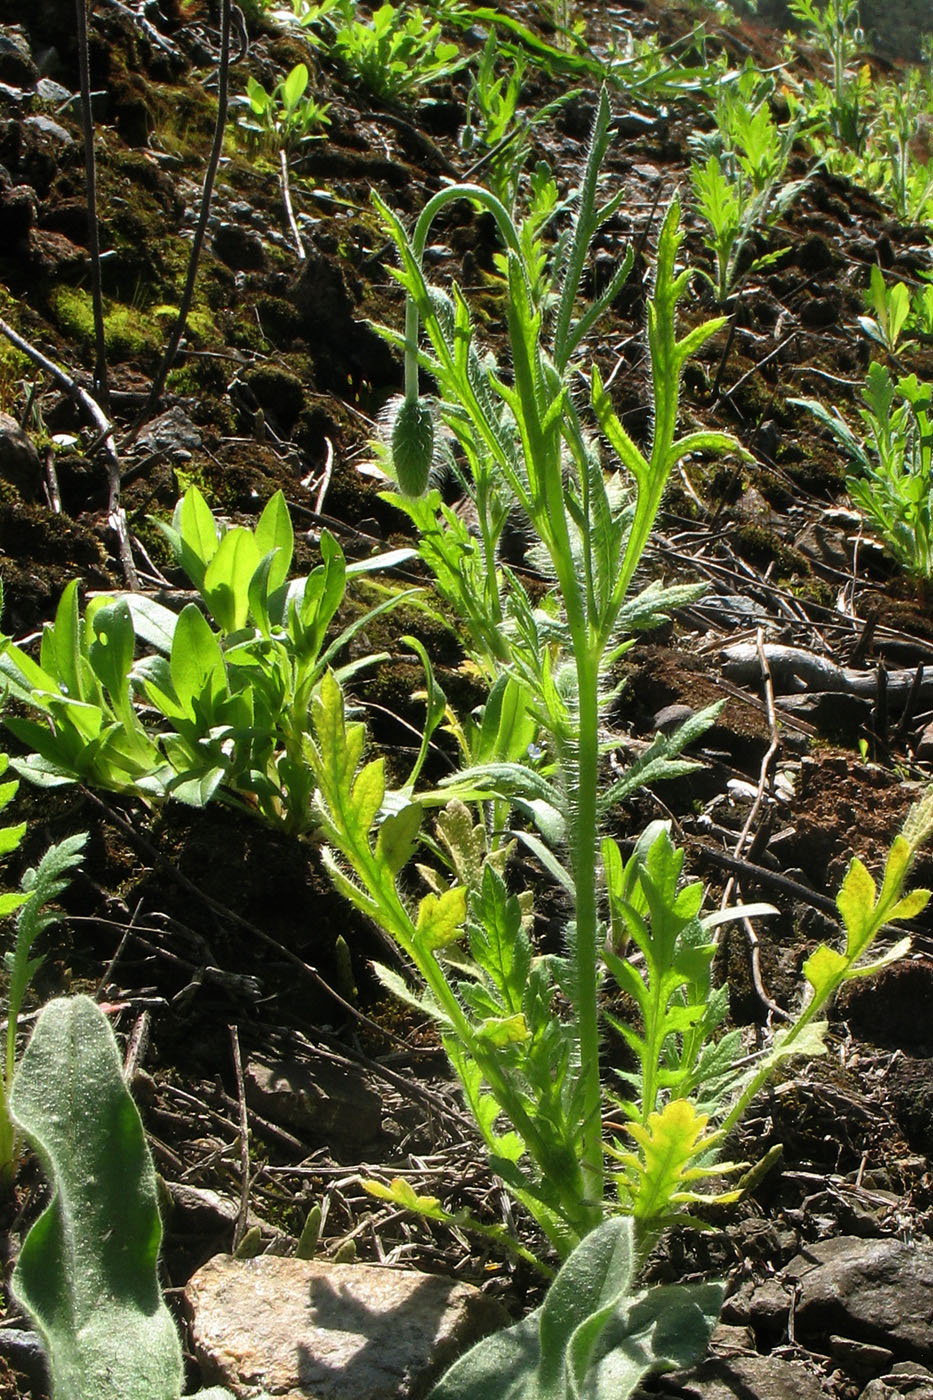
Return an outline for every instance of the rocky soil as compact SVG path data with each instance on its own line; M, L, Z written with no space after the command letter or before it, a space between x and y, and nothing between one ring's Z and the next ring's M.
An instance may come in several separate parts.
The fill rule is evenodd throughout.
M628 653L625 687L611 717L621 757L677 714L724 698L722 716L700 745L698 773L640 797L616 818L621 837L666 814L715 900L725 891L779 905L754 948L735 930L720 951L734 1019L753 1037L798 996L804 956L833 929L831 897L853 852L877 868L909 805L933 775L933 671L933 621L927 599L862 529L844 491L844 463L827 433L787 400L812 396L853 414L870 349L857 324L872 263L908 281L930 266L931 229L902 228L871 195L820 172L768 237L791 253L746 283L731 320L687 375L682 419L737 434L755 462L689 464L674 481L648 563L659 576L707 581L708 595ZM37 998L84 989L124 1008L116 1019L159 1171L169 1187L163 1281L176 1305L192 1273L250 1231L253 1250L288 1255L314 1202L324 1205L321 1257L407 1264L473 1284L515 1315L537 1298L534 1278L461 1234L409 1219L364 1195L358 1173L404 1175L419 1189L501 1220L507 1206L482 1165L432 1033L382 996L367 966L381 946L330 889L312 845L271 833L232 809L149 808L72 787L42 794L23 785L16 804L30 824L23 865L54 838L89 829L88 856L36 986ZM308 62L331 126L293 165L293 193L307 256L299 260L285 220L275 164L227 136L185 341L155 414L121 455L119 491L139 585L166 594L180 585L152 516L165 517L192 482L230 519L252 518L279 487L293 512L301 571L313 564L324 525L355 559L407 541L404 524L365 471L376 417L402 381L398 359L368 322L400 324L401 302L369 191L410 219L445 180L466 174L464 87L453 82L406 106L372 99L295 33L252 18L231 81L240 93L250 72L270 86L298 60ZM933 1398L933 923L918 920L911 957L846 996L835 1010L831 1056L777 1085L746 1124L738 1154L754 1159L779 1142L784 1155L752 1196L710 1234L677 1234L652 1263L657 1278L728 1275L731 1293L712 1358L697 1374L653 1383L664 1396ZM111 407L120 438L145 404L188 265L216 109L218 18L195 3L138 6L103 0L90 17L91 62ZM0 316L90 392L94 360L88 273L88 214L72 6L10 0L0 30ZM3 631L19 639L36 634L75 574L90 592L125 587L128 567L112 525L113 484L89 423L61 383L0 340L0 565L5 595ZM689 95L655 104L620 91L607 175L627 196L596 250L596 277L635 242L636 268L591 347L631 432L647 427L641 320L658 207L687 182L688 135L707 119ZM410 748L421 674L394 641L407 630L425 636L447 692L470 696L456 635L412 613L371 641L394 655L359 693L377 745ZM489 221L459 204L430 251L440 281L453 276L478 299L492 340L501 314ZM580 167L596 93L587 82L533 138L566 189ZM614 25L667 42L690 34L698 12L658 0L629 0L588 17L597 51ZM729 28L707 17L707 51L773 62L780 36L754 19ZM43 1395L28 1349L0 1331L0 1396ZM42 1181L28 1162L4 1214L8 1256L42 1200ZM530 69L522 99L532 108L558 96L568 81ZM933 381L933 344L921 339L901 366ZM707 256L689 215L685 254L701 264ZM712 311L699 281L687 317ZM933 885L933 858L917 864L917 882ZM248 1156L238 1127L246 1106Z

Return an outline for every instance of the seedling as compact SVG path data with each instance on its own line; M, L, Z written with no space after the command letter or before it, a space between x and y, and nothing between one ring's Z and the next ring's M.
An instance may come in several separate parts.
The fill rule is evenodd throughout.
M4 722L33 752L13 764L30 781L49 786L81 780L97 787L162 800L169 796L199 807L216 795L255 811L272 824L300 834L310 830L310 777L303 752L308 736L310 698L316 682L358 632L413 591L384 590L382 599L329 640L327 631L344 599L347 578L409 558L404 550L348 566L336 541L325 531L321 539L322 562L307 578L289 579L294 544L292 526L281 492L270 499L254 527L222 527L195 486L178 502L172 526L161 525L201 601L176 613L142 594L92 599L80 615L77 579L66 587L53 623L43 633L39 662L5 638L0 673L9 693L42 716L45 722L7 715ZM378 657L359 657L339 669L344 680ZM153 652L136 659L137 641L146 642ZM138 708L143 698L147 707L145 724Z
M905 284L896 282L889 287L879 266L873 265L871 269L869 287L866 293L866 304L872 315L858 316L858 322L862 330L891 355L911 348L911 342L900 343L901 334L907 325L911 315L910 292Z
M333 50L350 74L375 96L389 100L407 97L419 88L448 79L469 61L456 44L441 39L441 23L431 21L420 8L385 3L375 9L368 23L356 17L352 0L341 0L337 7L342 19L335 29Z
M254 150L270 147L278 162L283 201L289 226L299 257L304 258L305 252L294 212L289 171L289 159L304 143L321 138L329 123L327 103L320 103L308 92L309 70L303 62L293 67L285 78L269 93L250 75L247 80L247 91L245 97L233 100L247 113L237 126Z
M848 455L855 469L845 481L854 501L878 531L893 556L909 572L924 580L933 576L933 512L931 506L933 459L933 387L908 374L894 382L888 369L875 361L869 368L859 416L866 431L863 438L853 431L839 412L810 399L788 401L804 407L829 429Z
M788 159L801 126L798 120L779 126L773 120L768 103L772 87L754 70L746 70L733 82L719 82L715 110L717 126L713 134L695 139L692 144L706 157L692 164L690 174L699 213L711 229L704 239L714 258L715 277L704 274L714 287L720 304L724 304L743 276L773 264L786 253L784 248L753 259L746 268L742 266L745 251L755 231L772 225L783 214L806 184L806 180L785 181Z

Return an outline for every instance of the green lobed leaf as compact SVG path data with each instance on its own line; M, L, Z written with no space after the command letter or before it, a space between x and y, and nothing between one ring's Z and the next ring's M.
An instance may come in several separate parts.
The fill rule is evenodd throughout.
M402 808L389 814L381 823L378 830L375 851L377 860L383 864L393 876L398 874L416 850L423 816L423 809L417 802L405 803Z
M437 895L430 893L424 896L419 905L416 922L417 942L428 952L442 948L461 936L466 918L466 890L461 886L456 886Z

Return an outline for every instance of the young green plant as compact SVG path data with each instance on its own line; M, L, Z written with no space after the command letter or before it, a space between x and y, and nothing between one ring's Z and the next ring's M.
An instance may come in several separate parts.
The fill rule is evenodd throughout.
M821 5L818 0L788 0L789 9L796 19L806 27L812 40L821 48L831 64L832 78L824 100L822 83L814 85L814 97L810 101L811 108L824 107L833 136L856 155L862 152L870 127L870 119L866 111L866 99L871 83L867 68L852 76L851 67L865 38L860 23L859 0L827 0Z
M712 133L690 140L701 156L691 166L691 179L698 212L710 227L704 239L714 259L715 277L704 274L715 289L718 302L723 305L745 275L772 265L788 251L782 248L752 259L743 267L746 250L756 231L770 227L799 195L807 180L787 181L785 176L790 154L802 126L799 119L778 126L771 114L769 101L774 85L754 69L746 69L731 81L721 80L717 83L715 109L716 127Z
M349 73L375 96L389 101L405 98L428 84L442 82L460 70L469 61L455 43L442 39L440 22L432 21L420 8L386 3L374 8L368 21L358 18L352 0L339 0L336 9L340 17L335 27L333 51Z
M269 147L277 159L284 207L287 220L299 257L305 258L305 250L294 212L289 169L289 160L304 143L321 138L330 121L327 115L329 104L320 102L308 91L309 71L305 63L298 63L269 93L251 74L247 79L246 94L232 103L235 112L242 109L244 116L238 120L236 129L243 134L254 151Z
M400 279L407 293L405 407L430 415L435 435L450 434L468 468L460 474L477 513L473 532L460 529L436 491L416 496L410 486L424 487L434 443L412 435L423 471L409 482L410 458L404 457L397 501L416 522L422 552L443 593L467 621L472 656L493 689L507 674L537 721L550 757L550 772L501 756L457 774L441 790L465 804L497 797L533 816L544 840L566 849L567 866L550 857L571 902L566 956L533 961L518 902L479 845L474 825L455 808L440 829L449 849L473 849L472 859L453 859L454 879L411 911L397 888L398 873L418 840L424 806L414 794L371 836L370 829L388 799L380 760L360 767L363 728L347 723L338 686L324 680L315 707L316 749L312 757L333 878L398 944L417 968L497 1170L531 1210L562 1256L603 1218L605 1170L602 1140L598 997L601 942L599 840L606 807L643 782L677 769L677 755L711 720L705 714L688 733L652 749L649 760L608 790L600 792L601 720L609 669L627 645L624 634L670 602L656 589L628 596L671 470L690 452L735 450L734 440L715 432L677 436L678 390L684 364L723 324L709 321L678 340L675 312L691 274L676 271L679 207L668 208L658 238L656 279L648 311L655 433L647 456L624 431L594 366L589 385L592 414L635 487L631 501L623 500L621 474L607 482L595 440L585 429L570 389L581 344L628 274L627 261L598 300L580 310L579 292L592 239L621 197L597 204L599 170L609 139L609 102L601 95L573 222L561 244L553 307L547 326L521 231L501 202L480 186L452 186L428 201L410 238L390 211L378 205L401 256ZM504 245L510 378L477 350L469 310L458 290L440 294L425 282L420 260L432 222L448 203L470 199L494 217ZM502 529L513 512L534 540L536 564L554 582L537 605L497 555ZM430 405L419 395L418 358L433 372L440 400ZM471 971L464 976L459 956L447 965L444 950L466 937ZM568 1021L553 1018L550 1005L559 987L573 1007ZM397 451L398 415L386 464L392 469ZM430 351L419 347L419 323L428 333ZM495 1125L500 1112L512 1128L503 1134Z
M858 436L837 409L829 410L818 401L806 399L788 401L809 410L832 434L847 453L854 469L845 481L854 502L878 532L893 556L907 571L925 581L933 575L933 387L911 374L893 381L889 369L874 361L869 367L859 415L866 435Z
M6 726L32 751L13 764L28 780L50 786L82 780L96 787L162 801L169 796L198 807L216 796L257 811L269 823L300 835L309 831L311 779L303 750L308 737L310 696L318 679L363 627L413 593L382 587L380 599L331 637L328 631L345 599L347 578L403 561L411 552L398 551L349 566L332 535L322 532L320 564L305 578L289 578L295 538L283 495L275 493L253 527L221 525L195 486L177 504L172 525L160 525L200 599L178 613L141 594L92 598L81 616L76 579L66 587L54 620L43 632L38 663L7 637L0 655L0 675L9 694L42 718L5 715ZM377 658L363 656L338 668L343 680ZM136 656L139 641L151 647L149 655Z

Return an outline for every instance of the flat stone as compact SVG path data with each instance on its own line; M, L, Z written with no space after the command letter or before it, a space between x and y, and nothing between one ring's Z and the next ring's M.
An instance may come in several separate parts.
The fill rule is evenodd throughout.
M859 1400L898 1400L902 1397L910 1397L910 1400L933 1400L933 1375L925 1368L914 1363L898 1363L885 1375L873 1379L860 1394Z
M51 143L64 149L75 145L75 139L65 128L48 116L41 114L26 116L24 124L28 126L46 142Z
M247 1101L255 1110L275 1123L294 1132L308 1142L326 1142L340 1158L348 1156L358 1162L368 1148L375 1147L382 1138L382 1098L362 1070L321 1059L312 1064L289 1061L266 1062L254 1059L249 1062L245 1076Z
M933 1361L933 1245L922 1239L909 1243L893 1238L867 1239L845 1236L817 1242L788 1263L781 1275L799 1284L799 1297L795 1315L798 1339L844 1336L888 1348L897 1356L927 1364Z
M148 452L161 452L171 460L189 460L193 454L201 449L203 442L200 430L177 404L152 420L139 435L138 444Z
M848 1337L830 1336L829 1341L830 1353L840 1366L848 1375L864 1379L879 1376L888 1369L894 1360L892 1352L887 1348Z
M239 1400L266 1393L280 1400L420 1400L456 1357L475 1341L508 1322L499 1305L472 1286L433 1275L364 1264L340 1265L323 1261L280 1258L268 1255L239 1261L224 1255L215 1257L194 1275L185 1291L193 1348L207 1383L226 1385Z
M652 1387L651 1396L661 1400L715 1400L826 1400L827 1394L820 1375L799 1362L771 1356L753 1355L714 1358L688 1370L661 1376ZM637 1391L634 1400L649 1400L642 1391Z

